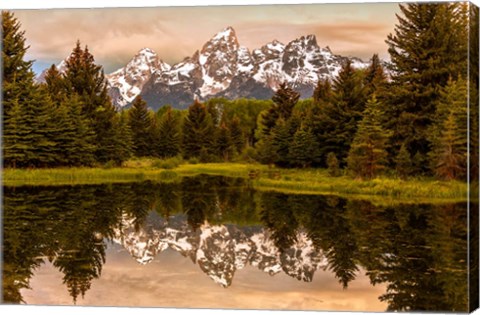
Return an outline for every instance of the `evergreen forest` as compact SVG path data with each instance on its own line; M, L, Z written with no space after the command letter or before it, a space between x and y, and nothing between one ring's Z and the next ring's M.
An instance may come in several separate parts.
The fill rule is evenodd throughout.
M469 171L477 172L474 162L468 170L468 159L478 160L478 106L467 107L469 101L478 105L478 74L468 70L468 60L478 60L478 50L469 48L469 28L478 28L478 9L465 3L402 3L394 31L385 38L390 58L386 63L374 54L367 69L355 69L350 61L345 61L336 79L318 82L311 98L301 99L299 93L286 84L281 84L271 100L213 98L202 102L195 100L187 110L178 110L174 106L165 106L154 112L139 95L128 109L118 110L111 103L102 66L97 64L87 45L77 41L66 61L66 70L62 73L53 64L46 73L44 83L36 83L31 61L24 60L28 49L21 23L11 12L2 11L3 109L3 133L2 137L3 165L7 168L34 168L122 166L125 161L136 158L178 158L191 163L226 162L260 163L283 168L327 168L331 176L348 175L358 179L371 179L380 175L404 178L423 176L447 180L467 180Z

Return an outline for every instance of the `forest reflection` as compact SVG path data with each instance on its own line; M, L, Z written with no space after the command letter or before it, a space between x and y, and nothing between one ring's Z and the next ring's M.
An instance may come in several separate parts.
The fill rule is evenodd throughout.
M356 279L361 268L366 271L372 285L385 283L388 289L378 299L387 302L389 311L466 311L468 301L467 274L467 205L463 203L451 204L424 204L374 205L368 201L348 200L334 196L300 195L256 191L243 179L207 176L197 176L170 183L148 182L108 185L29 187L4 187L3 222L3 303L24 303L21 290L28 288L30 280L37 269L48 261L63 274L63 283L74 301L86 294L95 280L101 277L102 268L107 259L106 250L109 243L118 239L126 229L126 217L133 231L140 231L156 225L171 228L184 223L186 243L195 235L201 240L205 226L216 227L210 231L228 230L238 243L259 234L269 239L285 273L302 281L311 281L315 270L321 266L334 274L340 286L347 290L350 283ZM216 264L211 261L201 265L203 271L222 278L222 286L230 286L236 264L228 265L229 254L217 252L222 246L207 243L194 246L214 246L215 251L224 263ZM244 253L246 262L252 264L254 260L266 270L264 258ZM310 246L311 268L305 267L305 254L300 246Z

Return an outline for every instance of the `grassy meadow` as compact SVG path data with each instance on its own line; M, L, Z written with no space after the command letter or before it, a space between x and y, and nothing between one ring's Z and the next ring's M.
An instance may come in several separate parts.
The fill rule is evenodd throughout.
M466 201L468 190L467 184L459 181L441 181L430 178L413 178L406 180L388 177L379 177L369 180L355 179L347 175L331 177L326 169L284 169L258 164L230 163L205 163L191 164L176 158L166 160L148 159L136 159L127 161L120 167L31 169L3 169L3 185L10 186L35 185L72 185L87 184L120 183L140 181L161 181L165 182L179 180L184 176L193 176L202 174L244 178L249 179L255 188L261 190L272 190L282 192L300 194L328 194L372 200L379 199L392 202L399 201L403 202Z

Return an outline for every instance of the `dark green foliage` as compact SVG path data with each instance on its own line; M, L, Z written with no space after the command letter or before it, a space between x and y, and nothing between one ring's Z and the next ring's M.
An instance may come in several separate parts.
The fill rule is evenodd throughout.
M406 179L407 177L413 173L412 164L412 158L410 154L405 145L402 145L395 159L395 168L397 173L400 178Z
M120 164L125 161L132 157L134 153L134 148L132 131L130 127L128 114L125 110L115 117L115 136L112 140L114 144L117 149L117 157L114 161L118 164Z
M371 59L369 67L366 70L364 80L365 90L369 98L374 92L378 96L382 89L385 85L387 83L386 78L385 70L378 56L378 54L374 54Z
M3 131L2 140L4 163L5 167L46 167L55 165L55 131L55 123L53 118L55 109L52 103L44 91L34 84L34 75L31 69L32 62L23 60L26 52L24 32L20 30L20 24L13 14L7 11L2 11L2 50L3 72L2 82L3 98L2 102L3 112Z
M218 127L215 144L217 155L225 161L230 161L235 151L235 147L233 143L230 131L223 122L219 128Z
M134 101L129 111L129 124L132 135L133 148L135 156L139 157L152 156L152 153L154 145L152 135L152 117L148 109L147 104L139 95Z
M432 169L437 176L444 179L465 179L467 171L467 140L468 136L467 115L467 85L466 80L460 78L456 81L450 80L440 93L441 97L437 106L436 112L429 133L429 139L432 144L432 149L429 155Z
M263 127L262 131L264 135L269 135L271 130L275 127L276 124L279 119L288 120L292 114L294 107L300 98L300 94L288 87L286 83L282 83L272 98L273 104L266 112L261 115Z
M303 126L297 130L293 137L293 141L290 145L289 150L289 159L292 166L305 168L310 167L313 163L317 161L319 157L319 146L310 128L305 128L307 127Z
M271 165L275 163L278 159L276 148L274 144L273 139L274 135L270 133L270 135L262 137L262 139L257 142L256 145L256 152L255 157L258 162L265 164Z
M331 102L326 102L319 108L313 110L313 131L320 146L320 152L321 160L325 161L328 152L335 152L340 162L340 166L344 165L351 144L357 128L357 123L362 117L362 113L364 109L366 101L366 94L362 83L362 79L359 74L352 66L350 61L346 61L343 66L333 85L334 93L333 98Z
M316 87L315 87L313 95L313 102L316 104L320 104L323 102L329 102L332 100L333 94L332 88L329 80L328 79L324 81L320 80L319 80Z
M77 95L82 105L82 113L90 123L91 128L95 134L95 142L96 147L95 156L96 161L102 163L113 161L120 163L119 157L124 156L122 152L124 150L120 145L121 141L113 140L119 137L117 112L110 99L107 93L107 86L102 67L95 64L94 57L89 51L87 47L81 48L80 42L77 43L69 57L66 61L66 68L64 76L64 85L67 96Z
M181 149L181 136L179 119L178 118L170 107L169 107L163 115L161 119L159 127L158 142L158 155L165 158L171 157L175 156L179 154Z
M293 138L293 134L291 131L289 124L285 122L281 117L277 123L271 131L272 140L271 138L272 149L274 150L274 154L272 154L275 158L274 163L279 166L286 167L290 165L289 152L290 146L292 142Z
M6 11L2 11L2 74L2 86L3 98L2 100L3 114L8 115L10 109L16 101L30 98L30 89L33 83L34 74L31 69L33 61L26 61L24 58L28 48L25 43L25 31L21 31L21 24L14 16L12 12Z
M243 99L229 100L222 98L212 98L205 103L209 104L212 103L221 112L223 117L228 121L232 122L238 116L240 128L245 138L245 142L252 146L253 146L260 137L256 137L256 132L259 136L262 134L261 130L261 124L260 113L265 110L266 110L272 106L273 102L269 100Z
M327 155L326 159L326 163L328 170L329 175L335 177L340 176L340 171L339 162L335 154L336 153L330 152Z
M46 72L44 77L47 90L48 94L54 103L58 104L65 100L66 96L65 86L65 82L62 75L58 70L55 65L52 65Z
M26 160L29 144L23 141L23 137L29 133L29 129L24 120L24 115L18 101L11 103L8 115L4 116L3 125L4 126L2 143L3 145L3 162L6 167L14 167L21 166Z
M214 131L215 129L213 125L212 119L206 108L202 103L196 101L188 108L188 114L185 118L183 126L183 152L185 158L199 157L203 160L208 160L210 155L213 154L214 136Z
M234 116L229 125L230 132L233 145L237 154L240 154L245 146L245 139L240 123L241 125L239 118L236 116Z
M351 146L347 160L348 168L355 176L369 179L375 177L385 167L387 154L385 149L390 133L384 129L381 123L383 116L382 105L376 98L374 94L367 104L362 119L359 123L357 132Z
M452 114L450 114L445 121L443 125L443 129L438 140L438 143L433 151L434 155L434 160L433 160L435 168L434 171L435 175L440 178L449 180L452 179L463 178L466 174L466 167L467 157L466 153L467 149L466 147L467 141L462 132L460 132L456 121L456 117Z
M411 155L419 154L419 159L427 160L427 155L431 147L428 137L428 132L433 120L436 110L436 106L440 97L439 91L446 85L450 77L456 78L467 74L467 49L466 4L461 2L455 3L431 3L419 4L415 3L399 5L403 15L398 17L398 23L393 34L389 35L387 39L391 61L392 80L387 89L388 106L386 119L389 129L393 130L391 155L395 157L401 145L405 144ZM428 163L424 163L420 169L421 173L428 171Z

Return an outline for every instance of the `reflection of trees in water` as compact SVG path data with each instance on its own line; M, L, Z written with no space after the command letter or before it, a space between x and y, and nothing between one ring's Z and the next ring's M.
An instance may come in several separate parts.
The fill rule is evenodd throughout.
M347 214L360 249L359 254L360 263L365 267L372 284L387 283L387 292L379 298L387 302L389 311L398 310L407 311L434 310L465 311L467 306L466 255L466 209L464 205L408 205L375 207L367 202L351 202L347 204Z
M465 311L467 306L466 237L466 206L461 204L447 205L420 205L376 206L364 201L350 201L332 196L289 195L271 192L258 192L249 187L240 179L200 176L185 179L177 183L138 183L115 185L60 187L30 187L4 188L4 230L3 301L10 303L23 302L20 290L29 287L29 281L35 270L47 259L64 274L63 280L74 301L88 291L93 280L100 276L105 259L104 237L111 238L114 229L119 227L123 213L135 218L137 227L144 225L149 212L153 210L168 219L170 215L183 213L193 229L200 227L205 221L215 224L264 225L270 230L274 243L281 253L295 244L299 230L306 232L316 250L322 251L327 258L328 268L345 288L354 280L361 266L366 270L372 284L387 283L387 292L379 298L387 302L389 310L446 310Z
M372 284L387 283L387 292L378 298L388 303L388 310L442 310L463 311L467 310L467 238L466 205L462 204L375 206L365 201L351 201L331 196L314 196L288 195L276 193L263 193L262 198L262 208L261 217L264 225L270 229L276 245L280 248L291 246L298 229L304 228L316 247L327 256L328 266L345 289L355 277L361 265L366 271Z
M355 239L351 233L348 223L343 216L345 201L336 197L290 195L275 193L263 193L262 198L262 209L261 216L263 224L272 231L272 236L276 245L281 251L287 249L296 241L295 237L299 228L304 227L316 248L324 253L328 262L328 267L335 275L344 288L355 278L355 274L358 269L357 264L354 260L356 249Z

